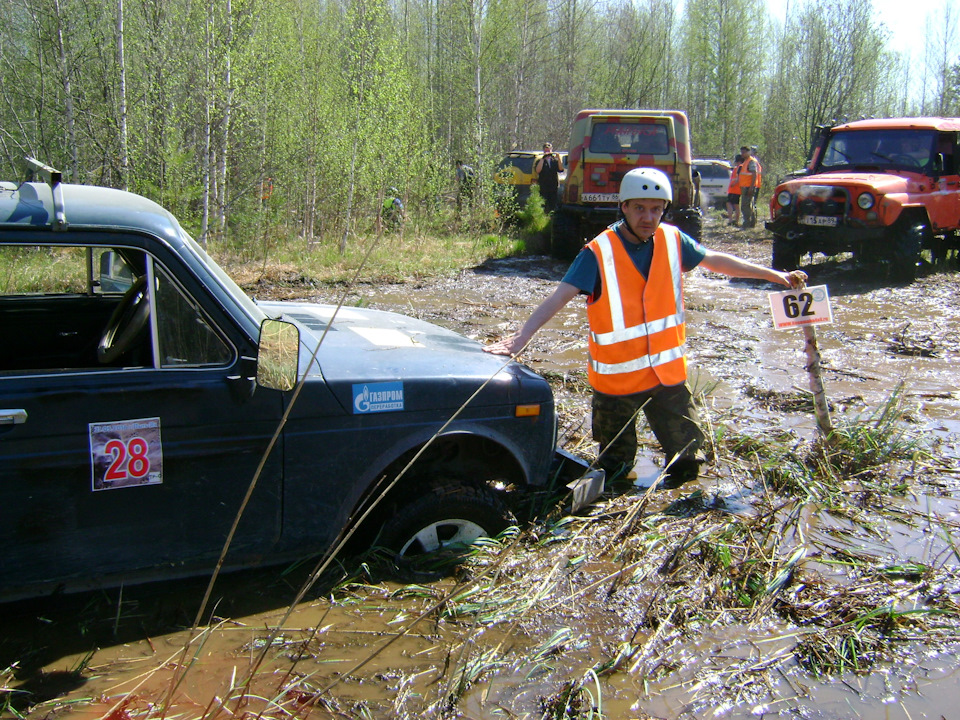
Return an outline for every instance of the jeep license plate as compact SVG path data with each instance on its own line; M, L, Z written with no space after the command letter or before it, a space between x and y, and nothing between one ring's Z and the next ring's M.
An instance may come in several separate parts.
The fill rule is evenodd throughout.
M580 199L584 202L617 202L619 197L619 193L583 193Z
M839 218L835 216L804 215L799 218L800 225L801 224L816 226L825 226L836 227L838 224Z

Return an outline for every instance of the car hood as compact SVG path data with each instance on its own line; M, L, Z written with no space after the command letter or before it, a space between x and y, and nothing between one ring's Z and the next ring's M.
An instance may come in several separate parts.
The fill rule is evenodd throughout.
M322 378L346 410L355 412L358 397L381 397L402 396L403 410L422 410L458 407L483 385L483 390L471 402L472 406L529 403L552 403L552 392L547 381L529 369L504 357L485 353L478 342L436 325L396 313L367 309L305 303L259 302L260 307L267 313L295 323L301 332L301 369L307 366L317 347L316 363L311 366L310 376Z
M779 189L786 189L794 193L798 192L804 187L819 185L823 186L856 188L865 190L869 189L876 193L886 195L898 193L922 191L931 182L929 178L911 173L898 174L875 172L838 172L813 175L805 175L799 178L788 180L781 185Z

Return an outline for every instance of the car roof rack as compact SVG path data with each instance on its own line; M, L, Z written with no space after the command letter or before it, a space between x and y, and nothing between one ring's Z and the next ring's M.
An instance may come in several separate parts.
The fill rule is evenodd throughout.
M52 225L53 231L64 231L68 228L61 185L62 179L62 172L44 164L32 157L26 157L25 159L33 174L38 175L51 187L54 210L54 219Z

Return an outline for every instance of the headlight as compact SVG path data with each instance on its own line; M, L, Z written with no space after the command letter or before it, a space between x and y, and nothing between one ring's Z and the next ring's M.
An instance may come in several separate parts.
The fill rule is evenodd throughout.
M875 199L873 195L868 192L863 192L857 199L857 203L860 208L864 210L867 210L873 207L875 203Z
M784 190L779 193L777 197L777 202L781 207L785 207L789 206L792 200L792 197L789 191Z

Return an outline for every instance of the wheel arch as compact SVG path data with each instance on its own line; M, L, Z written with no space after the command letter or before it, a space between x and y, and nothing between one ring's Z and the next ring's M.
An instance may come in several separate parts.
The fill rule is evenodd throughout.
M351 515L355 522L366 516L360 534L365 539L375 536L384 522L415 494L429 492L431 488L447 480L487 487L498 493L527 486L528 481L527 472L514 449L497 438L487 434L462 430L457 430L432 438L428 438L406 449L375 473L366 491L359 499Z

